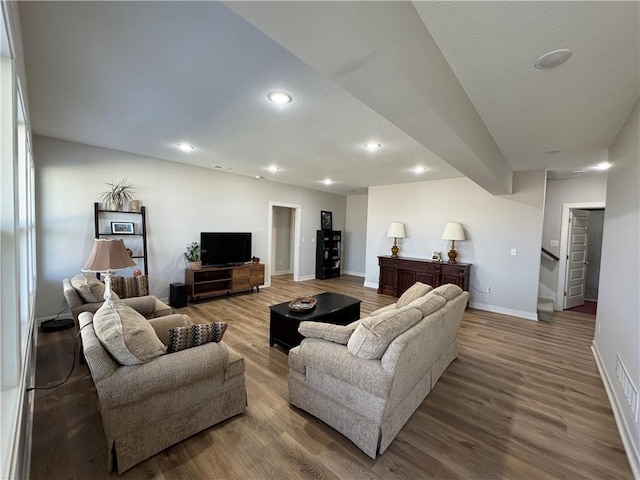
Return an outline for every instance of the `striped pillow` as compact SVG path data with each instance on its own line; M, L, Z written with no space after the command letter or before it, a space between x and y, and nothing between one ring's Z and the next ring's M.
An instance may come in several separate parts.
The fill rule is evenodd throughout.
M112 277L112 290L118 294L120 298L126 298L139 297L149 295L148 282L148 275L140 275L138 276L128 277L116 276Z
M227 323L223 322L216 322L209 324L196 324L172 328L169 332L169 341L167 349L167 353L171 353L201 345L211 342L220 342L227 327Z

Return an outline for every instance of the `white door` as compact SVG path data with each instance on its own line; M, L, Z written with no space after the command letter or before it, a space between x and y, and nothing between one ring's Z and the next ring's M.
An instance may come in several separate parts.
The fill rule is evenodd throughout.
M575 307L584 304L587 260L587 233L589 213L588 211L576 209L571 209L569 222L569 239L567 259L564 308L566 309Z

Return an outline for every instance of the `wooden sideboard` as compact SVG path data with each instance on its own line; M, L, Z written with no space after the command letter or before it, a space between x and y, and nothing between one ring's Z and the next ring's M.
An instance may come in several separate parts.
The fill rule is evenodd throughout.
M378 293L390 295L397 298L417 281L436 287L440 285L450 283L458 285L465 291L469 291L469 281L471 264L461 263L438 262L426 259L384 256L379 256L379 282Z

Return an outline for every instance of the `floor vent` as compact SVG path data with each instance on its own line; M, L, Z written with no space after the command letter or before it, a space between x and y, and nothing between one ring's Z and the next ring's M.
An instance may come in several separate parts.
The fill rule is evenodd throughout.
M638 420L638 393L637 389L633 384L627 371L618 354L616 357L616 376L633 414L634 418L634 422Z

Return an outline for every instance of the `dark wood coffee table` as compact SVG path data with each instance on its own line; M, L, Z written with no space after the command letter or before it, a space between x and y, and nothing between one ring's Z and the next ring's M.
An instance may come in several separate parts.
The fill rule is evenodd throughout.
M361 301L355 298L336 293L328 292L312 296L317 299L317 303L313 310L306 312L295 312L290 310L287 302L270 306L270 331L269 342L270 346L279 345L287 350L299 345L304 337L297 332L301 321L313 321L344 325L348 324L360 318L360 309Z

